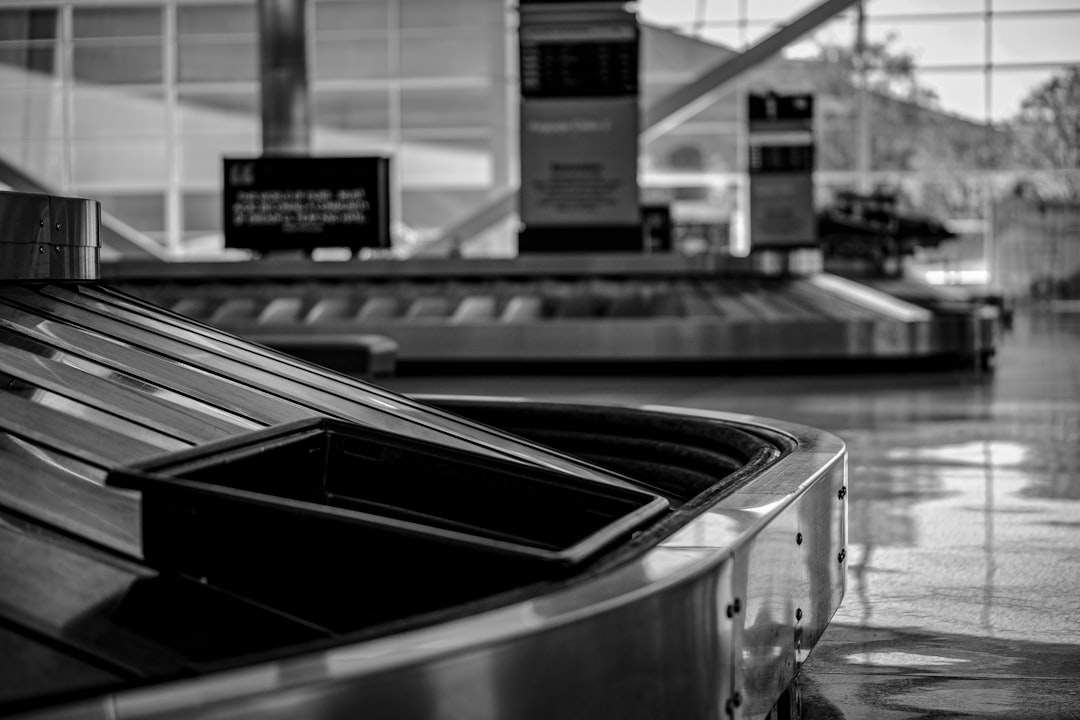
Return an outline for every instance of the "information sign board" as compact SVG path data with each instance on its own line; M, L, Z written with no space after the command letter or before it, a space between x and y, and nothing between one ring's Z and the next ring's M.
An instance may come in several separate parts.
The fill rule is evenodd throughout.
M535 224L543 226L638 225L640 221L636 155L627 148L636 148L639 123L637 102L633 99L555 100L526 103L522 105L521 186L521 217L526 226Z
M792 247L817 245L817 226L814 202L813 174L815 158L812 130L814 99L809 95L769 95L750 95L748 99L749 135L749 227L751 244L756 247Z
M527 98L550 97L604 97L636 94L638 90L638 27L632 16L622 13L605 18L574 22L562 18L539 24L523 24L520 30L520 63L522 96Z
M224 159L223 225L226 247L267 251L297 249L309 250L319 247L345 247L355 250L362 247L389 248L389 159L382 157L289 157L229 158Z
M636 16L621 1L579 3L522 2L519 41L521 101L519 122L521 167L519 252L586 251L641 251L643 243L637 179L638 138L640 126L638 102L639 29Z

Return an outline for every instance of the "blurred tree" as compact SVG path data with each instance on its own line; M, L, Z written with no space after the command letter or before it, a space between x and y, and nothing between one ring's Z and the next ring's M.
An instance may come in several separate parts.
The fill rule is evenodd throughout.
M866 43L861 54L854 45L838 44L819 44L814 59L823 67L818 93L827 93L833 97L831 117L823 118L829 127L844 128L847 132L831 133L819 151L820 166L827 169L855 169L857 148L856 135L858 123L858 91L864 71L869 96L871 168L878 170L909 170L917 168L920 145L916 142L919 129L924 125L926 111L937 104L937 93L917 81L915 60L912 54L895 46L896 38L890 34L884 41Z
M884 40L866 43L861 54L853 45L820 44L813 59L823 68L818 92L832 97L822 104L824 130L819 143L819 168L848 170L857 168L858 89L865 71L870 128L870 169L876 172L930 171L945 174L934 181L933 191L925 192L916 187L906 188L912 201L922 210L944 217L976 217L982 202L963 177L969 170L994 168L1001 154L1000 133L978 121L945 111L935 90L920 81L914 54L897 46L897 36L889 35Z
M1072 171L1042 175L1038 190L1045 196L1057 196L1065 199L1080 200L1080 171L1080 143L1080 65L1065 68L1031 91L1022 101L1020 111L1009 123L1012 134L1013 161L1021 168L1036 170L1059 170Z
M882 41L865 43L861 55L854 45L846 45L819 43L815 59L829 64L844 71L844 80L853 87L858 87L861 70L865 67L867 86L874 93L918 104L923 107L936 107L939 102L937 92L919 82L916 75L916 62L912 53L895 47L896 35L891 33Z

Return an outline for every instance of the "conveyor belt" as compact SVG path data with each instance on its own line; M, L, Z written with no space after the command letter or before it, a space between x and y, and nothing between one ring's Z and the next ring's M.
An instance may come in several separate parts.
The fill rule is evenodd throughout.
M112 266L105 270L116 286L198 320L271 345L289 338L318 337L328 342L366 336L385 336L397 344L400 363L541 362L720 362L952 358L966 362L993 352L993 339L985 327L989 321L975 314L938 314L862 284L824 273L770 278L747 268L703 267L699 264L620 256L613 260L589 256L508 261L434 261L206 263L195 266Z
M840 603L846 578L847 466L844 443L827 433L796 424L707 411L538 404L513 400L441 397L422 402L268 349L109 288L98 281L96 209L93 201L0 193L0 218L15 218L0 259L0 579L0 715L64 718L263 718L269 716L422 720L448 713L465 717L759 718L790 707L788 689ZM236 296L235 313L290 314L296 302L249 303ZM432 297L415 315L485 312L488 302L456 307ZM649 692L627 692L628 680Z

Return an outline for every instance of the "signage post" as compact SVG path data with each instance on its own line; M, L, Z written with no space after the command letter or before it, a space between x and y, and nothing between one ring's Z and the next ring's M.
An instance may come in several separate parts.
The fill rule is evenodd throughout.
M521 92L520 119L521 172L519 252L606 251L641 252L643 244L637 177L639 120L638 99L639 31L636 18L621 2L600 2L577 6L572 3L522 1L519 33Z

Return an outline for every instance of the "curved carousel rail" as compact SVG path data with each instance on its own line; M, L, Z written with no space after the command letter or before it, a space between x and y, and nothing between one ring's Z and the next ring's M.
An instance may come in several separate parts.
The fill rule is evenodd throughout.
M782 698L843 597L846 536L846 451L839 439L811 428L748 416L670 408L604 408L497 399L433 397L424 403L297 360L99 285L90 261L70 280L33 245L10 251L30 273L0 284L0 715L63 718L369 717L373 718L762 717ZM76 241L54 255L93 256Z

